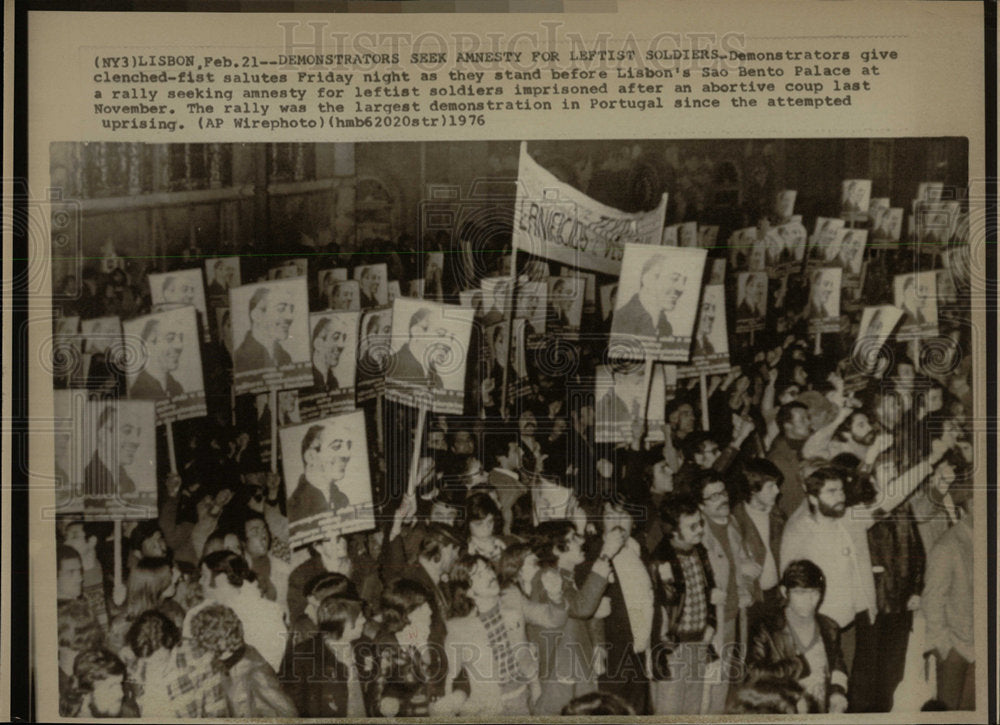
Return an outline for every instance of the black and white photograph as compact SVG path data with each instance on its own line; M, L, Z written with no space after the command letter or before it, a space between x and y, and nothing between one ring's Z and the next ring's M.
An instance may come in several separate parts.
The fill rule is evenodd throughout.
M239 257L220 257L218 258L210 258L205 260L205 277L207 284L207 297L213 305L228 305L229 299L229 290L241 285L240 261Z
M899 242L901 238L904 210L900 207L890 207L881 212L877 219L873 219L872 232L873 239L882 242Z
M677 234L678 245L682 247L695 248L700 247L699 242L698 223L693 221L681 224L678 228L678 236Z
M149 275L149 282L152 304L163 309L172 309L183 306L194 306L200 315L207 315L207 308L201 268L179 270L167 273Z
M119 400L113 401L91 400L84 406L74 406L75 421L83 435L74 448L80 456L77 470L82 470L82 490L85 518L100 520L152 518L157 512L155 418L154 403L150 401Z
M763 329L767 310L768 274L758 272L745 272L737 274L737 299L735 323L735 330L738 334Z
M637 245L626 245L611 331L612 338L639 343L646 354L655 360L687 362L698 305L706 251L698 249L662 248Z
M789 221L794 213L795 202L797 197L797 190L790 189L786 189L778 192L775 199L775 215L783 222Z
M286 259L279 264L270 267L267 276L268 280L278 280L293 279L307 276L308 272L308 259L304 258L297 258L293 259Z
M128 399L156 401L157 420L162 422L201 417L206 414L205 390L196 312L195 308L188 306L131 319L123 324L126 349L134 349L136 354L129 356L134 363L126 372Z
M362 265L354 267L353 278L359 283L359 293L360 307L365 310L377 307L383 307L389 304L388 293L388 283L387 268L385 264L377 264L373 265Z
M458 414L462 413L466 369L473 315L472 310L454 306L406 298L394 300L392 311L392 355L386 371L386 394L389 398L413 407L426 407L437 413Z
M284 475L287 491L287 512L289 527L289 542L293 547L375 527L374 510L363 412L355 411L312 422L285 427L279 431Z
M866 218L868 212L873 181L864 179L850 179L842 181L841 190L841 199L840 208L842 217L849 220L856 220Z
M894 276L893 285L895 305L902 310L903 314L898 334L902 337L935 337L938 333L936 274L933 270Z
M86 590L59 576L59 631L84 622L100 631L132 717L167 720L200 718L489 720L500 716L574 722L587 715L722 720L776 699L803 722L850 712L872 723L892 711L915 722L926 706L968 715L974 655L984 644L972 626L973 586L957 580L975 519L973 473L985 470L974 427L981 397L971 296L978 283L975 221L963 196L948 240L879 245L881 223L894 210L910 210L924 179L958 190L968 186L970 150L966 137L675 139L291 143L59 143L50 148L52 167L81 204L79 259L52 261L52 288L80 291L57 299L44 328L82 341L84 389L70 389L69 436L56 420L56 478L69 477L56 506L54 567L75 577L86 560ZM157 312L150 295L170 274L181 281L194 272L203 286L218 339L205 343L190 329L195 304ZM236 620L213 602L221 595L245 626L243 645L179 666L197 638L215 637L211 622ZM847 223L841 217L845 179L867 179L879 213ZM78 690L65 652L44 666L61 677L62 711L73 717ZM205 411L167 420L156 409L200 388ZM274 639L276 664L256 660L249 637ZM524 176L558 192L561 205L514 182ZM308 259L307 274L268 279L297 259ZM323 676L314 682L290 665L300 655ZM456 192L428 214L439 186ZM399 643L427 644L427 663ZM664 228L677 229L677 246L660 246ZM620 237L600 230L606 218L621 226ZM455 657L465 651L486 653L476 664Z
M314 403L317 407L335 412L354 409L356 370L358 360L358 335L360 312L339 312L334 313L314 313L310 315L310 340L313 383L310 391L314 397Z
M242 286L230 291L230 308L232 315L233 366L236 394L255 393L270 389L307 387L312 384L310 363L308 292L305 277Z

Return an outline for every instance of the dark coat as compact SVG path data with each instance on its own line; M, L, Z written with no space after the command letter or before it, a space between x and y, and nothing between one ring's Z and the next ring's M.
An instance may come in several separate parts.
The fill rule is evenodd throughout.
M168 371L166 389L151 375L143 369L138 375L129 391L129 398L153 400L158 400L181 395L185 392L180 383Z
M614 313L612 330L614 334L628 334L640 337L667 337L672 335L672 327L663 312L660 313L658 320L654 321L651 316L641 304L636 293L628 302Z
M281 668L280 679L286 692L295 704L299 717L316 718L345 717L348 712L348 669L324 645L322 634L318 633L300 642L287 652ZM365 667L359 652L355 652L355 665L362 688L371 674ZM366 713L370 714L368 703L363 703Z
M762 566L765 562L767 548L762 540L759 532L746 510L747 503L741 503L733 508L733 515L742 540L746 548L756 563ZM770 525L769 538L769 545L779 576L782 571L782 565L779 559L782 535L787 518L784 512L779 506L775 505L771 510L769 516ZM755 602L762 600L762 594L759 583L759 579L755 579L750 590Z
M234 356L234 369L236 373L283 366L292 362L290 355L280 344L274 343L271 353L254 338L248 330L243 341L236 350Z
M293 522L331 510L331 506L321 491L310 483L303 474L300 478L296 488L288 499L287 513L289 522Z

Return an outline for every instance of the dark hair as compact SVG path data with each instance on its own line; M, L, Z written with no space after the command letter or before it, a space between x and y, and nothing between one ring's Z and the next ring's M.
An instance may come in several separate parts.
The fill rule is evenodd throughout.
M256 582L256 576L250 569L245 559L237 553L226 550L211 553L202 559L201 565L209 569L211 576L211 584L215 585L216 577L220 574L225 574L227 581L234 587L241 587L244 582Z
M615 694L598 691L579 696L573 699L564 706L561 712L561 716L631 716L636 714L634 708L623 699Z
M359 597L339 596L325 596L317 610L317 623L320 631L331 636L336 641L341 640L348 625L354 625L363 611L363 603Z
M822 596L825 592L825 577L821 568L810 560L802 559L788 563L779 583L787 589L798 588L819 590Z
M307 431L302 440L301 447L301 454L304 460L305 452L310 449L315 441L321 434L325 427L321 425L312 425Z
M475 610L474 602L468 593L471 588L472 571L479 565L493 568L488 559L478 554L472 554L466 553L459 557L449 576L448 586L451 606L450 612L453 617L464 617Z
M808 406L798 401L792 401L781 406L777 412L775 420L780 431L783 432L785 426L791 422L793 412L798 409L808 412Z
M669 421L670 417L682 407L686 405L693 408L693 403L685 396L679 395L676 396L666 403L664 411L666 420Z
M733 695L726 714L796 714L798 700L804 695L801 688L794 680L765 677L752 680L738 688Z
M321 601L331 596L348 597L358 597L356 586L347 576L337 572L327 572L309 579L304 588L303 593L306 598L315 597Z
M161 612L154 610L149 610L139 615L126 634L126 641L136 656L140 658L147 657L161 648L172 649L181 642L181 634L173 622Z
M62 570L63 562L72 559L82 562L81 556L77 550L67 544L62 544L57 549L57 572Z
M154 519L148 520L140 521L130 535L130 547L136 551L140 551L143 544L157 533L161 531L158 521Z
M255 290L248 303L248 314L251 314L262 301L269 295L270 290L267 286L263 286Z
M409 622L409 614L424 604L431 601L431 593L422 583L406 578L401 578L390 582L383 591L381 597L382 622L385 633L393 634L402 630Z
M506 547L501 554L498 565L498 578L502 589L517 583L519 574L528 556L534 553L532 545L527 542L516 542Z
M681 517L688 516L700 515L700 499L690 492L669 494L660 505L659 514L664 530L664 539L668 541L673 534L679 528Z
M807 496L818 496L827 481L834 480L845 482L845 476L842 469L831 465L827 465L814 471L805 478L804 485Z
M558 559L558 554L567 551L567 538L576 531L575 523L567 519L559 519L540 522L535 531L537 538L536 553L540 563L544 566L554 566Z
M124 664L114 653L102 648L89 650L79 653L75 659L73 667L73 672L77 690L81 692L92 692L96 683L111 678L124 676L126 669Z
M690 491L700 503L702 501L704 488L713 483L721 483L726 487L728 495L728 488L721 474L717 471L710 469L697 471L688 485Z
M716 437L711 432L703 431L693 431L680 442L681 451L686 461L693 461L695 456L701 452L704 445L708 442L712 442L718 444Z
M316 339L322 332L327 327L332 323L331 318L327 316L321 317L314 327L310 340L311 346L314 347Z
M432 522L427 525L425 533L420 543L419 558L440 562L442 549L450 546L462 549L462 541L452 527L436 522Z
M503 522L501 510L489 493L482 491L470 493L466 500L464 525L466 535L469 535L469 526L472 521L484 521L488 516L493 516L493 535L498 534Z
M784 476L781 471L773 462L768 459L762 458L753 458L744 465L743 471L747 484L750 493L756 493L760 491L768 480L773 480L780 487L784 480Z
M58 635L58 643L60 647L66 647L78 652L103 646L104 633L87 603L81 599L73 599L59 602L57 611Z
M191 638L196 647L219 656L227 652L233 652L244 646L244 636L242 622L232 609L221 604L210 604L193 615L190 625L191 629Z
M265 516L251 509L243 519L242 526L238 529L237 534L240 539L244 544L247 542L246 525L252 521L259 520L263 522L267 528L268 534L271 535L270 528L265 517Z

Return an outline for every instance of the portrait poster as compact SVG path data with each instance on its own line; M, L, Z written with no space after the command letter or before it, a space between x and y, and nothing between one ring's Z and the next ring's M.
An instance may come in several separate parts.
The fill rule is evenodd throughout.
M584 304L585 280L578 276L548 277L546 298L547 318L545 327L547 334L572 339L579 336L582 315Z
M872 235L873 241L881 243L889 243L892 247L901 240L902 228L904 210L900 207L891 207L880 212L877 218L872 220Z
M399 297L393 304L391 345L393 353L386 374L386 398L415 407L427 407L431 412L457 415L463 412L465 374L473 317L472 310L458 306Z
M204 264L205 278L207 282L207 296L209 304L214 307L220 306L229 306L229 290L241 285L240 258L235 256L229 257L219 257L206 259Z
M645 412L647 427L646 441L654 443L664 442L665 408L666 402L674 397L676 393L678 374L678 369L675 365L660 363L654 363L652 370L652 379L648 382L649 393Z
M311 365L313 380L311 387L302 389L300 397L300 406L304 416L311 420L354 409L356 396L355 384L358 359L358 336L360 312L322 312L310 314L310 335Z
M954 233L960 210L960 204L956 201L919 201L914 204L914 217L916 225L916 241L925 244L943 245L950 242Z
M805 257L808 235L806 227L802 224L801 220L784 223L778 227L778 231L782 239L784 249L787 255L788 264L795 265L802 263Z
M715 247L717 241L719 230L719 225L703 225L699 224L698 229L698 246L704 249L710 249Z
M840 314L842 269L838 267L822 267L812 271L810 275L810 285L808 313L810 333L819 333L836 332L840 330Z
M874 226L876 219L880 217L884 212L890 208L891 202L889 197L872 197L869 202L867 214L869 222Z
M279 428L291 425L299 424L308 419L303 414L301 406L303 402L302 397L299 390L283 390L277 392L276 398L277 402L277 421Z
M699 243L698 222L694 221L689 221L678 225L678 230L677 237L679 246L687 248L696 248L700 246Z
M809 239L808 258L810 267L823 266L825 261L836 258L839 247L839 235L845 224L844 219L840 218L817 217L813 234ZM835 249L831 252L831 247Z
M941 202L944 191L944 183L939 181L925 181L919 183L915 201L932 202Z
M353 278L359 283L360 305L361 309L371 309L377 307L383 307L389 304L388 293L388 287L387 264L379 264L358 266L354 268Z
M285 427L278 432L282 454L282 468L287 496L287 512L289 523L289 544L293 549L310 543L375 527L373 498L368 460L366 429L363 411L355 411L311 422Z
M725 289L723 285L704 286L700 301L691 351L690 364L678 367L678 377L688 377L694 375L724 373L730 370L728 332L726 316Z
M53 330L51 364L54 384L57 388L77 387L81 384L82 366L82 338L80 334L80 317L76 315L54 317Z
M392 353L391 339L392 329L392 307L387 307L370 310L360 313L359 336L355 376L356 394L356 401L359 405L384 393L386 369Z
M443 302L443 296L444 252L429 252L425 255L424 262L424 271L423 275L424 283L423 298L438 302Z
M611 329L611 342L616 357L636 359L648 358L668 362L688 362L707 252L702 249L685 249L677 247L656 247L628 244L626 248Z
M729 251L729 267L734 270L738 269L743 270L749 269L751 253L758 241L758 227L746 227L734 231L730 236L727 244Z
M951 270L947 269L935 270L936 284L936 288L938 300L938 308L956 305L959 300L958 291Z
M854 344L851 358L854 365L849 367L864 377L884 373L879 367L887 367L893 357L889 345L890 336L894 333L903 315L903 311L895 305L867 306L863 309L857 337Z
M599 290L600 296L600 300L601 318L604 323L610 325L619 283L615 282L610 284L602 285Z
M778 227L770 227L765 233L763 242L765 251L765 262L766 268L770 275L774 276L783 272L782 265L788 262L790 258L790 254L786 248L784 239Z
M359 283L354 280L340 279L340 272L347 273L344 268L321 271L319 277L319 285L316 303L312 308L316 311L332 310L337 311L360 311L360 298Z
M726 272L727 260L723 258L714 258L708 260L710 267L710 271L707 284L712 285L721 285L726 283Z
M842 181L840 199L841 217L848 221L866 220L871 197L872 181L867 179L850 179Z
M620 395L628 387L627 382L620 391L617 384L618 375L634 375L643 376L643 363L618 363L614 365L597 365L595 372L595 422L594 439L596 443L624 443L631 438L633 420L638 420L639 416L633 417L633 412L628 403ZM622 372L616 372L616 368Z
M483 324L488 327L509 318L512 309L513 299L510 277L485 277L481 282L483 313Z
M124 324L124 344L129 353L125 357L129 364L126 370L128 399L154 401L157 421L161 424L192 418L202 417L207 414L205 389L196 311L191 305L128 320Z
M737 275L737 300L735 322L735 333L741 334L764 329L767 309L767 296L769 279L767 273L753 272L742 272Z
M658 207L648 212L626 213L600 203L565 183L539 164L528 154L526 142L521 142L514 219L513 244L515 248L546 259L579 268L613 275L619 273L624 247L627 243L657 245L660 241L667 206L667 193L663 192Z
M308 273L308 260L305 258L295 258L286 260L279 265L271 267L268 271L268 280L278 280L293 279L301 277L306 277Z
M120 319L115 315L80 320L80 334L82 341L82 361L81 374L74 377L70 385L85 388L95 393L113 393L119 389L119 383L122 373L123 339Z
M417 278L409 281L408 286L408 297L416 299L425 299L425 290L426 280L423 278Z
M660 246L679 246L679 224L665 226L662 232L660 240Z
M548 285L545 281L533 282L529 281L520 284L517 296L517 302L516 319L524 320L525 340L526 345L531 347L541 343L546 331Z
M865 229L847 229L843 237L839 251L839 260L844 270L844 279L846 284L858 285L861 274L869 232Z
M902 310L902 318L897 337L903 339L934 337L938 334L936 275L934 270L924 272L896 275L893 282L894 300L896 306Z
M72 409L79 417L74 420L79 446L74 452L79 455L76 465L82 476L83 515L86 520L148 519L157 517L157 481L155 421L154 403L150 401L126 400L95 400Z
M235 394L260 393L273 389L286 389L307 387L311 384L307 282L305 277L242 285L230 291L230 303L234 352L233 357Z

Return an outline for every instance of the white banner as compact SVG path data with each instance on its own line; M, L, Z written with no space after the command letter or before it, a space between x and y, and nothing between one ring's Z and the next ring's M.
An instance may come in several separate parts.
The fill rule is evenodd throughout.
M613 275L619 274L625 243L659 245L664 222L668 193L663 194L659 205L652 212L626 213L601 204L560 180L533 160L527 152L526 143L521 143L513 238L513 247L563 264Z

